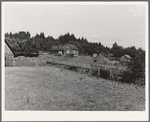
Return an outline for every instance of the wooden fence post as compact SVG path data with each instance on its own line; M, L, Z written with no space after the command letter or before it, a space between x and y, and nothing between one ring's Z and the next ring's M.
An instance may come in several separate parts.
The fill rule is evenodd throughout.
M67 63L65 63L64 70L66 67Z
M98 76L100 76L100 67L98 67Z
M82 69L83 71L82 66L82 62L81 65L81 71L80 71L82 75Z
M35 61L36 63L36 67L38 67L38 58L34 59L37 61Z
M112 69L110 69L110 78L112 78Z

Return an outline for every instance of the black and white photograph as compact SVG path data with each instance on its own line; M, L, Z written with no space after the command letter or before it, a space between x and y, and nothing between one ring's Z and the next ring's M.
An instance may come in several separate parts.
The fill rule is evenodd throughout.
M1 16L2 18L2 39L1 43L2 53L2 118L3 121L41 121L58 120L66 121L70 120L79 121L96 121L100 120L105 121L112 121L116 120L125 121L144 121L148 120L149 97L148 67L148 2L142 2L138 1L130 2L92 2L88 1L76 2L66 1L62 2L38 1L34 2L30 1L17 1L13 2L1 2L2 8Z

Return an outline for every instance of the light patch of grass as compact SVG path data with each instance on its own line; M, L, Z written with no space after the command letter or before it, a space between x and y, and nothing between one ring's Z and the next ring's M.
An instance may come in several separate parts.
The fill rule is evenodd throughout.
M5 109L8 110L82 110L88 110L93 111L91 110L102 111L134 111L145 110L145 87L137 87L133 85L129 85L125 83L123 84L114 82L110 80L105 80L100 78L90 77L85 74L80 74L80 73L67 70L64 69L62 70L53 66L52 67L48 66L41 66L37 67L6 67L5 71L5 102L6 104Z

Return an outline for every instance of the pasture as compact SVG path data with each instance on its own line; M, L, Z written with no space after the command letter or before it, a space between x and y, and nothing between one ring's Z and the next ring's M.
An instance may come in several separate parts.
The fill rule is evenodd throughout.
M101 78L91 77L85 74L81 74L78 72L74 72L69 70L58 68L54 66L44 66L44 63L47 59L46 55L44 60L43 56L41 59L39 58L40 65L37 67L33 66L11 67L5 67L5 110L42 110L59 111L63 110L64 111L68 110L71 111L141 111L145 110L145 90L144 86L142 87L131 85L124 83L119 83L114 81L102 79Z

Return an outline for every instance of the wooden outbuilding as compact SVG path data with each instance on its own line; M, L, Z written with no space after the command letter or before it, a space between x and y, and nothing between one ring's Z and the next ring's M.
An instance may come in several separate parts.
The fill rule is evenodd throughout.
M109 58L108 54L102 52L100 53L99 54L96 58L96 62L99 63L108 63Z
M125 66L129 64L130 63L132 58L128 55L124 54L120 59L121 64Z

